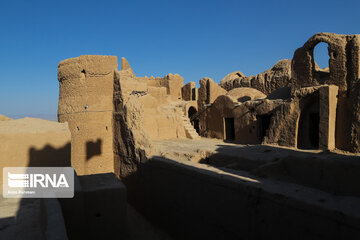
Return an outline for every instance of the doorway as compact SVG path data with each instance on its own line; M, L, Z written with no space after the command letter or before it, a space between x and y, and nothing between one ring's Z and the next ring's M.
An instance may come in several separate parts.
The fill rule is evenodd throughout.
M267 132L269 128L272 116L272 114L264 114L262 115L258 115L256 116L258 123L259 128L258 137L259 142L262 143L264 139L264 138L267 134Z
M319 147L319 128L320 120L319 105L317 104L310 104L312 105L306 107L301 111L299 121L298 128L298 132L297 147L300 149L318 149Z
M191 123L198 134L199 134L199 121L196 116L197 112L196 108L191 106L188 111L188 116L190 120Z
M234 118L226 118L224 119L225 127L225 140L232 141L235 139L235 131L234 122Z

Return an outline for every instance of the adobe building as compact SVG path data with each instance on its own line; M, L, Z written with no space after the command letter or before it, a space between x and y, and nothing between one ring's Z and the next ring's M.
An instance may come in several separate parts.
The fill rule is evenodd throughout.
M58 116L60 122L68 122L71 133L71 164L79 175L113 172L126 186L127 200L142 214L180 239L199 238L217 239L224 238L262 239L271 237L289 239L309 238L320 239L337 238L356 239L360 234L360 211L351 206L360 206L360 185L359 136L360 132L359 59L359 35L343 35L328 33L319 33L310 38L302 47L296 50L292 60L280 60L270 69L255 76L246 76L239 71L226 75L220 84L209 78L200 79L198 89L193 81L184 85L184 80L179 74L169 74L162 77L140 77L136 75L125 58L121 58L120 71L116 56L81 56L60 62L58 69L60 88ZM313 49L320 41L329 44L329 69L320 69L314 60Z
M328 33L319 33L310 38L303 46L295 51L293 59L280 61L271 69L254 77L236 76L228 76L221 81L221 86L228 90L245 87L250 87L258 90L268 96L256 102L246 102L247 107L241 111L246 115L234 121L236 126L235 140L241 143L247 143L245 139L250 139L250 143L266 143L308 149L336 149L355 152L359 152L359 136L358 129L359 119L357 115L359 100L358 82L359 78L359 35L343 35ZM313 53L314 47L321 42L328 43L329 57L329 69L319 69L314 60ZM235 110L229 118L236 118L240 110ZM243 141L241 136L251 132L253 136L245 137ZM233 105L240 104L236 100ZM209 120L214 115L210 113ZM243 120L246 123L238 123ZM256 129L255 133L251 128ZM215 111L215 116L219 113Z
M141 142L149 149L151 140L174 139L205 137L223 139L242 144L259 144L263 143L305 149L341 150L359 152L359 116L357 116L360 98L358 93L359 65L359 36L319 33L310 38L303 46L295 51L293 60L281 60L270 69L256 76L247 77L239 71L227 75L219 85L210 78L201 78L199 90L193 81L184 85L182 76L170 74L163 77L137 77L126 60L122 58L121 71L117 70L117 58L112 56L83 56L63 61L59 64L59 76L60 90L58 115L60 122L68 122L72 135L72 161L79 174L114 172L122 151L121 147L116 146L116 131L120 128L122 105L128 103L127 111L131 111L132 118L127 121L139 130ZM329 69L318 69L313 57L313 48L320 42L329 43Z
M114 172L118 166L118 158L122 156L122 151L132 151L127 149L128 141L123 142L120 148L116 142L116 132L125 130L120 130L122 121L129 121L125 124L131 124L131 127L139 130L137 138L142 144L150 149L148 141L153 139L194 138L199 137L183 111L188 111L191 105L195 107L195 101L189 99L189 103L182 101L183 97L189 96L193 99L195 92L195 88L184 87L183 78L177 74L169 74L164 77L136 77L126 59L122 57L121 70L117 72L117 57L111 56L79 56L81 57L66 60L59 63L58 74L60 89L58 114L59 122L68 122L72 134L71 157L72 165L79 175L98 173ZM125 110L131 112L131 118L127 119L122 115ZM127 102L131 103L124 109L122 105Z

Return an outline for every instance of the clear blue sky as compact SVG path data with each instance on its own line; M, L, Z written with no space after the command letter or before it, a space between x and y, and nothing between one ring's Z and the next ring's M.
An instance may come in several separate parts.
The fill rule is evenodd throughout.
M268 69L280 59L291 58L296 48L301 47L309 37L318 32L332 32L346 34L360 33L360 1L315 1L232 1L228 0L218 1L209 0L205 1L173 1L169 0L155 1L139 1L133 0L103 1L11 1L0 2L0 114L11 116L35 116L39 114L56 115L58 95L57 65L61 60L86 54L114 55L127 58L137 76L162 76L168 73L178 73L184 77L185 81L197 81L203 77L211 77L218 82L228 73L239 70L248 75L253 75ZM320 54L317 59L321 66L325 65L327 58L326 54Z

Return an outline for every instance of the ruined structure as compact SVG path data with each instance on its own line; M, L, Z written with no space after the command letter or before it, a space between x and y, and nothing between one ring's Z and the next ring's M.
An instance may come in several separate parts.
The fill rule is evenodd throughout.
M132 134L139 134L137 141L150 150L149 140L192 138L198 138L197 132L204 137L223 139L243 144L257 144L264 143L306 149L319 149L330 150L337 149L355 152L360 152L358 131L359 119L357 115L359 102L357 83L359 76L358 45L359 37L355 35L348 36L324 33L315 35L295 52L293 60L281 60L270 69L256 76L246 77L239 71L228 75L222 80L220 86L209 78L200 79L200 88L196 89L194 81L184 85L182 77L176 74L163 77L136 77L126 59L122 59L121 70L117 71L117 57L103 56L84 56L63 61L59 65L60 96L59 101L59 122L69 122L73 137L72 154L73 165L80 174L115 171L115 164L120 162L122 148L117 149L113 142L119 129L121 121L127 121L124 126L139 129ZM325 42L329 44L330 65L328 70L320 70L313 59L313 50L318 42ZM123 116L125 110L131 113L131 117Z
M72 135L72 165L80 175L95 173L118 172L122 169L119 164L127 163L119 160L125 157L141 157L141 153L133 149L137 142L131 142L135 140L150 152L150 145L149 140L195 138L199 137L187 117L190 108L197 109L194 83L190 83L184 86L182 77L177 74L169 74L164 77L136 77L126 59L122 58L120 71L117 71L117 58L110 56L82 56L78 58L65 60L59 64L59 73L60 91L58 116L60 122L68 122ZM189 101L182 102L183 97Z
M285 59L279 61L270 69L266 71L255 76L251 76L247 77L239 71L231 73L226 76L221 80L220 85L228 91L234 88L250 87L258 90L262 92L267 95L271 93L277 89L291 85L291 60Z
M359 143L360 136L359 133L359 118L358 114L359 108L359 61L359 44L360 39L359 35L342 35L325 33L321 33L313 36L305 43L303 47L295 51L292 63L292 79L294 88L322 85L326 84L338 86L339 90L337 95L338 101L336 112L336 147L340 149L356 152L360 152ZM325 72L316 68L313 56L313 48L320 42L324 42L328 44L328 49L330 58L329 63L329 71Z
M140 77L136 75L125 58L121 58L121 67L118 71L117 57L111 56L82 56L60 62L58 69L60 88L58 117L60 122L68 122L71 133L71 164L79 175L112 172L126 185L128 201L150 220L155 222L180 239L198 238L217 239L262 239L267 238L294 239L323 239L336 238L356 239L360 234L360 211L350 206L359 206L360 186L359 141L360 135L359 46L360 35L342 35L326 33L319 33L310 38L302 47L296 50L292 60L281 60L270 69L258 75L247 77L239 71L229 74L218 84L210 78L201 78L198 89L193 81L184 85L184 79L179 74L169 74L163 77ZM313 49L321 41L329 44L329 69L320 69L314 60Z
M282 103L275 108L269 107L264 113L263 109L256 113L261 120L257 124L260 131L258 142L274 144L293 147L304 148L338 149L355 152L359 152L359 131L358 127L359 119L357 115L359 102L358 98L359 64L359 35L342 35L327 33L319 33L310 38L302 47L296 50L290 66L290 60L279 61L272 69L253 77L238 76L232 75L228 76L221 81L221 85L228 90L238 87L252 87L268 95L267 99L272 103L278 102L282 99ZM320 69L314 60L313 53L314 47L321 42L328 43L329 57L329 69ZM269 115L265 121L263 117L265 113ZM265 131L263 126L261 122L265 123Z

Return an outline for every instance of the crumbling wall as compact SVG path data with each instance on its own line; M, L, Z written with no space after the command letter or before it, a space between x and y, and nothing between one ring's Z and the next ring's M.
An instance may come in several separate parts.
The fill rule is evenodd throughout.
M198 101L197 99L198 105L199 131L199 135L202 136L208 136L207 129L208 129L207 124L207 115L209 104L213 103L216 99L218 96L226 94L226 90L221 87L215 82L210 78L204 78L199 81L200 85L200 87L198 90Z
M348 62L349 62L348 67L350 71L347 76L348 76L349 94L349 101L351 105L350 109L352 110L351 123L351 146L353 152L360 152L360 36L358 35L353 36L349 37L347 48Z
M298 121L300 114L299 103L299 99L295 97L291 102L287 101L283 101L271 112L272 116L266 136L264 138L263 143L284 146L293 147L297 147Z
M147 132L150 139L154 140L167 139L186 138L182 117L184 114L181 108L171 105L167 98L161 98L157 97L158 92L154 89L149 89L149 94L141 97L139 97L139 101L144 107L144 127ZM167 94L164 91L163 94Z
M323 85L319 86L302 88L295 91L289 99L284 101L271 111L272 117L268 132L264 139L263 143L272 144L283 146L303 148L331 150L335 147L335 120L337 98L336 98L338 86L330 85ZM314 123L315 120L309 118L309 114L318 114L318 122ZM310 125L313 124L317 124L316 132L311 130ZM309 139L315 136L316 143L312 145ZM302 143L298 143L299 139L307 143L302 147ZM274 101L280 103L278 99Z
M336 99L338 86L333 85L322 85L318 86L298 89L288 99L268 99L268 98L253 100L249 97L249 101L239 102L239 98L229 95L221 95L213 102L211 106L207 106L204 121L207 127L204 136L207 137L229 140L226 135L227 129L226 119L233 119L233 137L232 141L242 144L258 144L263 143L276 145L309 149L334 149L335 145L335 118L337 98ZM238 90L234 89L228 93Z
M360 151L359 141L360 137L360 130L359 126L360 119L358 115L360 103L359 92L359 35L343 35L331 33L318 33L313 36L300 48L295 51L292 63L292 86L293 90L303 87L325 84L332 84L339 87L337 106L335 144L336 148L356 152ZM314 61L313 52L314 48L319 42L324 42L328 44L329 58L330 56L328 77L322 78L317 78L318 70Z
M257 89L267 95L279 88L285 87L291 85L291 60L284 59L286 60L281 60L276 63L272 68L264 72L254 76L246 76L240 72L235 72L227 75L221 80L220 85L221 86L228 91L235 88L246 87Z
M196 87L196 83L194 82L190 82L188 83L182 87L182 99L185 101L195 101L197 100Z
M138 101L137 96L133 95L126 97L122 90L120 82L122 78L126 79L128 77L125 70L116 72L114 80L114 94L113 98L114 106L114 151L114 155L115 159L114 164L115 174L119 177L123 178L136 171L140 163L146 161L146 150L150 151L150 145L147 134L144 130L143 123L141 120L142 105Z
M226 139L225 133L226 131L225 118L234 118L234 133L235 135L233 141L242 144L259 144L263 142L265 137L269 135L268 130L271 123L272 122L264 123L261 118L268 114L268 120L272 121L272 111L285 103L282 101L272 101L268 100L256 101L247 101L243 103L237 101L230 96L223 95L218 97L212 105L208 109L206 117L207 127L207 137L212 137L220 139ZM268 126L263 126L264 124L268 124Z
M329 33L320 33L313 36L300 48L295 51L292 62L292 86L295 88L314 86L324 84L333 84L339 86L341 91L346 90L347 86L346 75L347 75L346 58L346 35L333 34ZM330 57L329 64L330 73L329 74L329 78L325 82L321 82L315 77L316 67L313 55L313 51L316 45L321 42L324 42L328 44L329 56Z
M137 81L140 82L144 83L148 86L155 87L164 87L166 90L167 92L167 87L168 85L166 80L165 77L155 77L153 76L149 77L145 76L143 77L137 77Z
M204 78L199 81L200 84L199 93L198 103L203 105L206 104L210 104L214 102L218 96L223 95L225 95L227 91L217 84L213 79L209 78Z
M146 162L148 157L155 149L151 144L151 140L175 138L186 138L184 127L180 117L182 113L181 108L172 107L169 98L171 99L166 88L160 85L154 86L153 84L147 85L147 78L138 78L131 74L126 69L122 69L116 72L114 82L114 143L115 165L115 173L120 177L124 179L127 184L131 184L132 180L137 178L127 178L129 175L136 174L138 167Z
M177 107L173 102L177 102L183 84L183 78L177 74L173 75L171 74L167 75L163 78L158 78L136 77L131 68L125 57L121 60L126 62L127 69L122 69L117 74L117 80L121 86L121 94L124 102L124 106L134 106L133 110L130 112L132 117L142 124L142 129L146 134L146 138L153 140L165 139L186 138L186 136L183 123L181 118L183 114L182 109Z
M60 87L58 117L60 122L68 122L72 135L72 165L79 175L97 173L114 172L114 164L119 164L118 156L127 156L131 159L140 159L136 142L131 143L132 139L139 142L139 146L148 146L147 139L159 139L186 138L182 116L184 115L182 108L175 104L182 99L183 78L177 74L169 74L162 78L146 78L136 77L127 60L122 57L121 64L122 70L117 72L117 58L112 56L81 56L60 62L58 68L58 76ZM122 138L126 147L118 147L113 141L116 130L121 130ZM120 167L116 165L116 169L117 173ZM125 134L130 140L125 140ZM122 152L125 148L126 152Z
M162 77L156 77L156 78L152 76L149 78L147 76L143 77L137 77L135 81L135 82L144 84L149 87L155 87L160 88L158 87L163 87L166 89L167 95L169 95L170 96L172 100L181 100L182 98L182 88L184 85L184 79L178 74L173 74L169 73L169 74L161 78Z
M181 100L182 98L182 91L181 91L184 84L184 79L178 74L174 74L174 75L170 73L171 74L166 75L165 78L167 80L168 86L168 94L170 95L173 100Z

